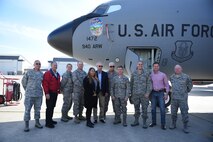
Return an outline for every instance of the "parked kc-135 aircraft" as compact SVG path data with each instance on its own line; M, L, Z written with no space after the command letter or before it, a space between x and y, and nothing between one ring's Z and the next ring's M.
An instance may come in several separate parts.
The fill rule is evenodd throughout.
M179 64L183 67L184 71L192 77L193 81L213 81L213 67L212 63L213 59L213 0L179 0L175 1L167 0L113 0L98 6L95 10L88 14L80 17L60 27L49 34L48 39L49 44L56 49L64 53L77 59L92 65L95 65L97 61L101 61L107 69L109 62L115 62L116 66L123 65L125 69L126 74L130 75L135 68L138 60L144 60L144 68L149 71L152 69L152 63L157 60L160 64L160 69L169 76L174 72L173 69L176 64Z

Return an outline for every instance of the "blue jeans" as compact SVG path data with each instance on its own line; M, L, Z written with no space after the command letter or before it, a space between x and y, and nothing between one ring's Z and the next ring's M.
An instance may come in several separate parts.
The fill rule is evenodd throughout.
M164 96L164 92L158 92L152 91L151 96L152 98L151 99L152 115L152 123L156 123L156 109L157 103L159 104L161 116L161 125L165 125L165 103Z

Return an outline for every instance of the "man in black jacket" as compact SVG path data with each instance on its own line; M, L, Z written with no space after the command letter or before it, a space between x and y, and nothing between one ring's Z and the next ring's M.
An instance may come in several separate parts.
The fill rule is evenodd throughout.
M105 123L104 116L105 110L104 106L105 108L105 96L107 96L109 91L108 84L108 77L107 73L102 70L103 66L104 65L100 62L99 62L96 64L97 68L96 74L99 81L100 92L99 92L98 96L100 111L99 118L100 122ZM97 123L97 109L95 108L93 109L94 123Z

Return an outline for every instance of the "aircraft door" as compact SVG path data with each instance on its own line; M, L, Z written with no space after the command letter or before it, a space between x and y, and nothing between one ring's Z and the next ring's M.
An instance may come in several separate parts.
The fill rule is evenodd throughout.
M140 60L141 61L143 61L143 67L145 71L150 72L152 71L152 65L155 61L159 62L160 61L161 51L159 48L147 47L131 47L127 48L127 49L125 61L125 66L126 70L129 75L135 70L137 66L137 62Z
M153 61L152 60L153 58L151 56L151 50L147 49L137 50L139 49L135 50L135 53L139 56L139 60L143 61L143 66L144 70L149 72L152 68L152 66L151 66Z
M137 62L139 59L138 55L134 53L134 52L129 49L127 49L125 61L125 67L128 74L131 75L132 72L136 69L137 63Z

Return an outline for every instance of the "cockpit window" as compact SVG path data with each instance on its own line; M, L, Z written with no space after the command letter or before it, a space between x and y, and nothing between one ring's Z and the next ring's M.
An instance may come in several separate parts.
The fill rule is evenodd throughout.
M107 13L107 14L117 11L121 9L121 5L112 5L108 8Z
M97 7L93 12L93 13L102 15L105 14L105 13L107 10L109 6L107 5L101 5Z
M117 11L121 9L121 5L110 5L112 6L106 5L101 5L97 7L93 12L93 13L103 15L103 14L107 14Z

